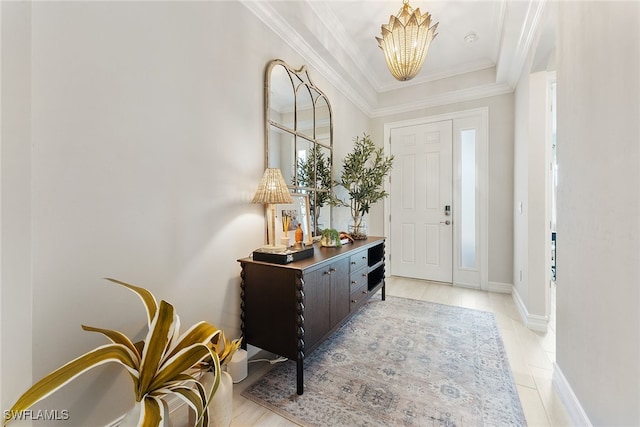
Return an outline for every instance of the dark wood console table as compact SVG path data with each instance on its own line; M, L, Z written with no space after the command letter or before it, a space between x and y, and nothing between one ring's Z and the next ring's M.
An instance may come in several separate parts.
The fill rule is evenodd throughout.
M309 354L319 346L321 342L337 329L381 288L381 299L385 300L385 240L381 237L369 237L368 239L345 245L340 248L327 248L315 245L313 257L283 265L255 261L251 258L240 259L241 270L241 326L244 348L249 344L296 361L297 365L297 394L303 394L303 365L305 354Z

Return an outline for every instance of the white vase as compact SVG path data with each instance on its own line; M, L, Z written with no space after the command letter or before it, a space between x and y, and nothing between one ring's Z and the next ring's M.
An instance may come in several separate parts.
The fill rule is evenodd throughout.
M220 383L217 390L209 404L209 427L229 427L231 423L233 411L233 381L231 375L225 371L221 371ZM214 380L214 376L212 372L207 372L199 379L207 391L211 389ZM194 425L195 417L195 412L189 409L189 426Z
M137 427L139 423L140 416L142 407L142 402L136 402L131 410L125 414L125 416L120 423L118 427ZM162 402L164 408L164 412L166 415L162 423L158 427L171 427L169 416L169 411L167 403L163 399Z
M229 427L231 423L233 411L233 381L231 375L225 371L221 371L221 375L220 384L212 400L209 405L209 427Z

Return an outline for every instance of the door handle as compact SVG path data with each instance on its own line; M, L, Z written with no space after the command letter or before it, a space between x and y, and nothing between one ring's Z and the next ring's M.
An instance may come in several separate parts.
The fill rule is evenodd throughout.
M451 221L449 220L445 220L447 221L441 221L440 224L450 225L451 223Z

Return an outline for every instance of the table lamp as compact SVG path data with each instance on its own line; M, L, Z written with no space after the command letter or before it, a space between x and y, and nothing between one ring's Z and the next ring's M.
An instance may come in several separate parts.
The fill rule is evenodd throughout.
M279 168L267 168L264 173L251 203L259 203L268 205L271 216L269 223L270 227L268 231L268 244L260 249L264 251L275 252L286 250L286 245L276 245L275 236L275 204L289 204L293 202L291 194Z

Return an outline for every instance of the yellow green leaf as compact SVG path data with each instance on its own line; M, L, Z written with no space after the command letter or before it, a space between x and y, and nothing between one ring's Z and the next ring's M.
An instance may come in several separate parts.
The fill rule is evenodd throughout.
M214 326L205 321L201 321L190 328L180 336L168 353L167 358L171 357L186 347L195 343L201 343L206 344L218 334L222 334L222 331Z
M141 355L144 349L145 343L144 341L139 341L134 344L134 345L136 349L137 350L139 355Z
M194 377L188 374L184 373L177 375L171 380L166 382L164 386L169 388L187 383L193 383L197 381Z
M140 366L140 380L137 398L138 402L147 393L154 389L149 387L157 373L166 350L169 340L173 333L173 329L175 320L174 307L170 304L163 300L160 305L155 317L152 321L150 329L145 340L146 344L142 354L142 358Z
M144 288L140 287L120 281L116 279L110 278L105 278L107 280L125 287L133 291L140 297L144 304L147 312L147 319L148 325L150 328L151 322L155 315L157 310L157 303L155 298L151 292Z
M141 421L138 425L141 427L157 427L161 425L164 416L168 416L168 414L165 414L164 407L160 398L152 397L148 396L143 401L143 406L141 412Z
M83 330L92 332L96 332L101 333L111 340L114 344L121 344L125 346L131 350L137 357L139 362L140 357L140 353L136 347L127 336L117 331L113 330L81 325Z
M120 344L108 344L97 348L69 362L46 376L29 388L16 402L11 409L12 413L26 410L36 403L50 395L80 375L95 367L106 363L115 362L124 366L133 378L135 385L137 385L137 373L136 365L130 351L127 347ZM10 421L5 419L3 426Z
M220 359L220 363L224 363L228 360L226 359L232 357L233 355L241 345L241 339L237 339L230 342L226 340L222 354L218 352Z
M211 389L208 394L203 384L199 382L195 382L195 386L199 394L202 398L204 402L205 407L201 417L197 417L196 426L205 426L205 427L209 425L209 405L219 385L221 376L219 371L221 370L217 369L213 371L215 376L214 379L214 383ZM219 365L216 366L219 368Z
M141 413L138 425L156 427L168 414L162 400L169 394L176 394L197 412L197 427L208 425L208 405L220 383L220 356L226 359L236 351L240 344L239 339L230 343L220 329L206 322L199 322L180 335L180 320L171 304L161 300L159 305L154 296L146 289L117 280L109 278L107 280L125 287L137 294L143 302L147 314L148 330L144 341L134 343L122 333L114 330L82 325L85 331L101 333L113 342L89 352L79 357L43 378L23 394L9 412L23 411L53 393L78 376L96 366L111 362L117 362L125 367L133 379L136 397ZM208 390L192 375L205 358L214 375L212 388ZM3 425L9 423L11 419L5 419Z
M173 392L191 408L195 412L196 416L196 420L202 420L204 412L207 408L206 400L206 395L202 395L199 391L199 389L190 388L186 387L180 387L173 390ZM197 422L196 426L202 424Z
M218 358L216 354L211 351L206 345L198 343L184 349L165 362L155 376L148 390L153 390L174 379L175 376L181 374L204 359L208 357Z

